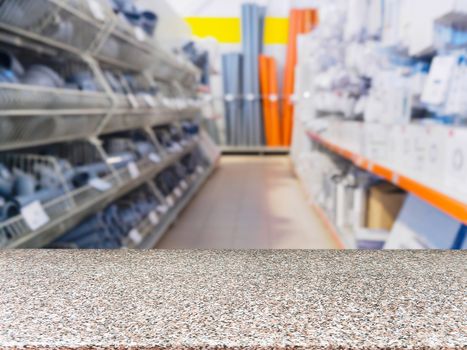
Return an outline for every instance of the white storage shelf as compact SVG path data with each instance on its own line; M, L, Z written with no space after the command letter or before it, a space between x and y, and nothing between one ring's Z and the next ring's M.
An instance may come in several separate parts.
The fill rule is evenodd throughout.
M467 223L467 154L467 129L461 128L437 125L428 126L415 124L403 125L394 125L374 124L346 121L336 119L330 120L325 131L315 132L310 124L310 132L319 136L321 141L332 146L340 153L347 153L346 157L351 158L358 166L363 165L371 171L384 176L390 181L423 198L443 211L462 222ZM383 167L377 171L373 171L375 167Z

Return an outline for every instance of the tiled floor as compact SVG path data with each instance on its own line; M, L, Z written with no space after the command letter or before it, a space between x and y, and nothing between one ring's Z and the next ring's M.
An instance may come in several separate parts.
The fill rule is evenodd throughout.
M288 157L237 157L230 156L222 158L221 165L173 227L160 242L157 248L170 249L330 249L337 247L334 242L308 204L299 183L294 177Z

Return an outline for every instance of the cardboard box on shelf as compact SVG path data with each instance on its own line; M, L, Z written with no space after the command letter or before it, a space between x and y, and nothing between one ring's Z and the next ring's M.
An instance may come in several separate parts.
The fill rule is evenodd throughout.
M370 188L368 201L367 222L366 228L378 230L391 230L403 205L406 198L406 193L393 185L388 183L381 183Z

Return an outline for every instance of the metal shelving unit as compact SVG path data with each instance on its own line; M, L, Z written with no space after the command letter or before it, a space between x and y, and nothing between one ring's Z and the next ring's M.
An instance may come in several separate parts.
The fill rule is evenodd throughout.
M164 124L174 119L174 115L184 115L183 119L195 117L200 112L201 102L184 95L183 105L169 98L152 95L139 96L116 94L104 75L104 70L112 70L119 74L123 71L141 74L147 81L161 80L196 91L196 82L199 72L191 63L180 61L177 56L165 51L156 43L136 30L114 13L106 0L95 0L91 2L83 0L20 0L14 2L8 1L0 4L0 41L10 45L52 57L63 55L85 67L91 72L102 91L96 92L74 90L62 88L49 88L19 84L0 84L0 150L14 149L99 135L103 132L113 132ZM68 31L62 29L68 25Z
M164 51L155 43L143 33L139 32L114 13L106 0L95 0L91 2L80 0L71 1L63 0L20 0L12 2L5 2L0 5L0 29L22 41L30 42L81 56L85 54L89 55L97 61L124 70L136 71L151 70L169 72L175 76L165 75L172 80L183 76L196 74L195 68L187 63L183 64L178 61L174 55ZM59 27L60 23L70 23L71 30L65 31ZM79 27L79 31L74 30Z
M213 164L201 174L197 175L188 188L177 201L166 213L161 215L157 224L153 223L150 217L146 218L136 229L143 238L142 242L138 244L129 240L127 247L132 249L136 248L141 249L152 249L158 242L177 219L193 198L199 191L214 171L216 166L217 165Z
M48 224L36 230L31 230L27 225L23 217L19 216L0 224L0 241L3 239L9 241L4 248L38 248L46 245L76 225L87 216L104 208L117 199L155 177L161 171L177 161L196 147L196 142L192 142L179 153L168 155L158 165L147 159L136 163L140 173L139 177L133 178L128 167L121 170L102 179L111 185L108 191L100 191L90 185L81 188L47 203L43 206L51 220ZM12 232L17 234L11 239L7 239L6 235L11 235ZM74 204L73 207L67 204L71 197Z
M73 190L64 188L64 193L40 204L49 221L36 229L31 229L22 214L0 223L0 247L11 248L36 248L45 246L75 226L92 213L103 209L114 201L154 178L158 173L201 145L198 139L189 141L179 153L169 153L160 147L151 128L200 118L202 101L197 98L197 82L200 72L190 63L162 49L159 45L115 14L106 0L19 0L0 3L0 41L16 49L27 50L50 58L59 57L85 68L94 78L100 88L97 92L60 88L51 88L18 84L0 84L0 151L7 154L14 150L65 142L84 141L96 148L102 159L109 167L109 174L99 179L109 186L105 191L89 184ZM100 144L98 137L113 133L138 129L144 130L162 158L160 162L145 158L133 164L138 170L138 177L127 167L116 169L109 164L109 157ZM105 75L109 71L121 77L124 73L135 74L149 86L153 86L155 82L166 85L162 92L133 95L128 86L124 87L125 94L117 93ZM49 169L56 170L56 165L52 164ZM171 215L174 208L166 215Z

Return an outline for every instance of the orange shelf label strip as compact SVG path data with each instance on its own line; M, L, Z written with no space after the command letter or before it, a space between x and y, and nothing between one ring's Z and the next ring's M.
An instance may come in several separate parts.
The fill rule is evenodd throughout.
M419 197L437 208L448 215L452 216L467 226L467 204L463 203L427 186L407 177L400 175L388 168L372 162L363 157L329 142L325 140L320 136L312 132L307 133L311 139L321 144L330 150L353 162L358 167L368 171L378 176Z

